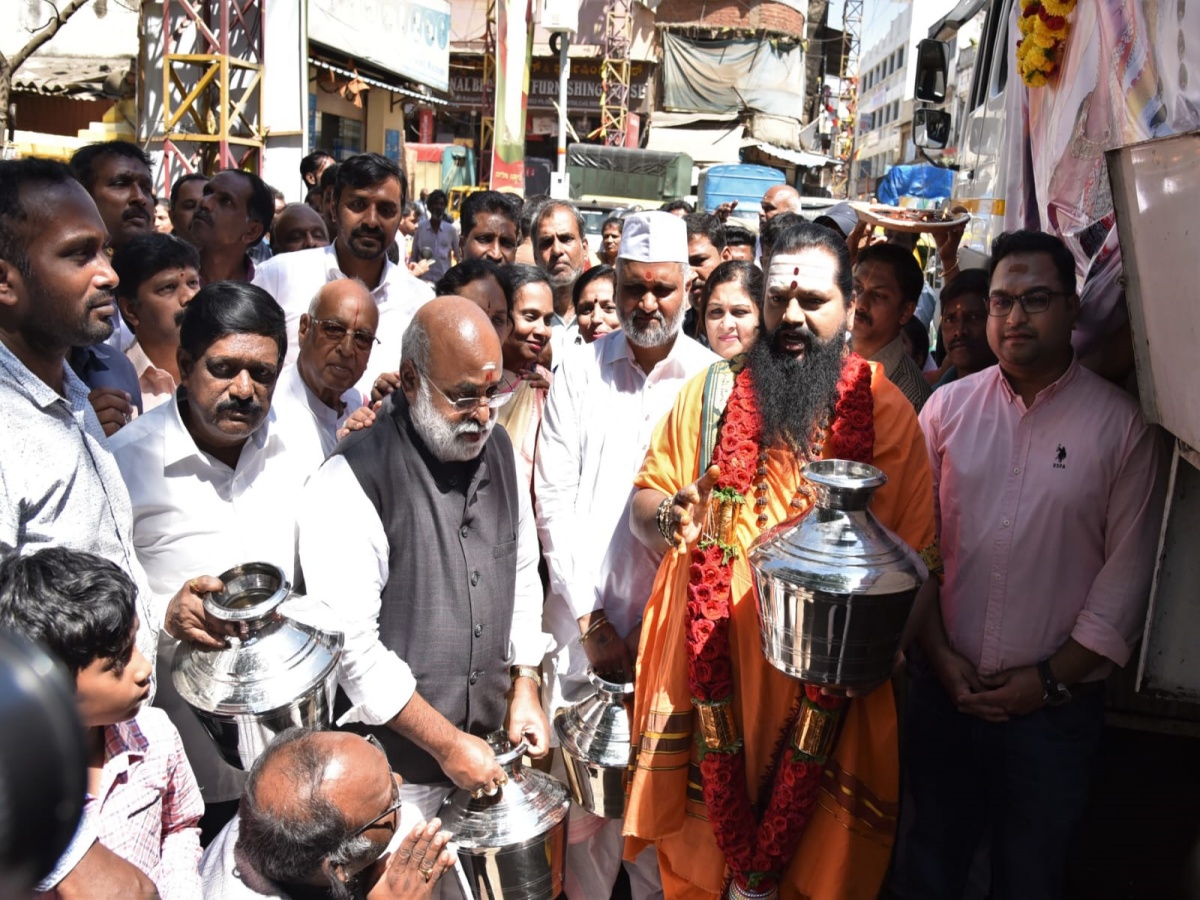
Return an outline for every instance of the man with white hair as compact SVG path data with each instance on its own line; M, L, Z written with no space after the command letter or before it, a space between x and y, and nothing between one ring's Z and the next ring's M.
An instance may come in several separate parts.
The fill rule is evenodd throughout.
M551 682L551 711L589 693L588 667L618 682L632 681L643 605L650 593L661 554L651 553L632 537L627 524L630 484L641 464L656 426L670 409L681 386L719 358L680 332L686 305L688 243L686 223L672 214L655 211L626 216L616 266L616 298L622 330L605 336L562 360L551 387L540 433L535 476L539 529L552 582L545 606L544 625L555 641L546 669ZM619 871L623 844L620 820L601 820L572 805L569 839L566 893L573 900L609 896ZM660 896L656 861L651 850L628 867L634 898Z
M537 538L528 488L517 475L512 445L504 429L495 427L495 411L513 396L503 391L501 343L488 316L470 299L446 295L420 308L403 339L399 384L378 413L382 421L343 440L307 484L299 526L299 550L309 595L335 612L346 639L339 680L353 706L338 722L379 739L394 770L403 774L400 832L408 832L419 818L430 819L454 784L482 796L507 780L484 736L505 726L513 744L526 739L532 757L548 753L548 724L541 706L538 668L547 645L541 630L542 588L538 572Z
M336 433L348 416L363 405L363 396L355 386L365 371L377 341L378 311L376 301L363 282L357 279L336 279L325 284L319 289L299 323L299 353L295 366L286 368L279 377L275 397L278 422L290 451L309 453L314 460L312 471L316 469L337 443Z

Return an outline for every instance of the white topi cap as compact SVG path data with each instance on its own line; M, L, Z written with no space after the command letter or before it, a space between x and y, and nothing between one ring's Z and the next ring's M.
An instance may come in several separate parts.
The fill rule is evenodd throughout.
M687 228L683 219L670 213L659 211L645 211L624 216L618 258L647 263L672 262L687 264L688 259L688 247Z

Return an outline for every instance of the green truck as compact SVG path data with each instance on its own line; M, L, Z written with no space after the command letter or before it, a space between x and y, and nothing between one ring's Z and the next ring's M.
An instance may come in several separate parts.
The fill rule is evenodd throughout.
M625 207L655 208L672 199L688 197L692 192L693 160L689 155L639 149L575 143L567 149L567 169L572 200L585 204L597 203Z

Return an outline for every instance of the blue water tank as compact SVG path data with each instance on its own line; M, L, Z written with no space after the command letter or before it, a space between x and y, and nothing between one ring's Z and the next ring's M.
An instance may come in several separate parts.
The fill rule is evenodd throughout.
M698 180L697 194L699 207L705 212L714 212L721 204L735 201L739 202L734 215L746 218L757 217L761 199L768 189L787 182L781 170L766 166L747 164L725 164L713 166L701 173Z

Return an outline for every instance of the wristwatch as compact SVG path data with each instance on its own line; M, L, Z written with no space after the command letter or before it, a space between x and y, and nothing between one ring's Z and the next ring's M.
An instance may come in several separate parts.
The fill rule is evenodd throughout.
M1043 660L1037 664L1037 671L1042 683L1044 692L1043 700L1046 705L1052 707L1058 707L1067 703L1072 699L1072 695L1067 685L1058 680L1051 671L1049 665L1049 660Z
M518 665L510 667L510 677L514 682L519 678L524 677L532 679L539 688L542 686L542 677L537 667Z

